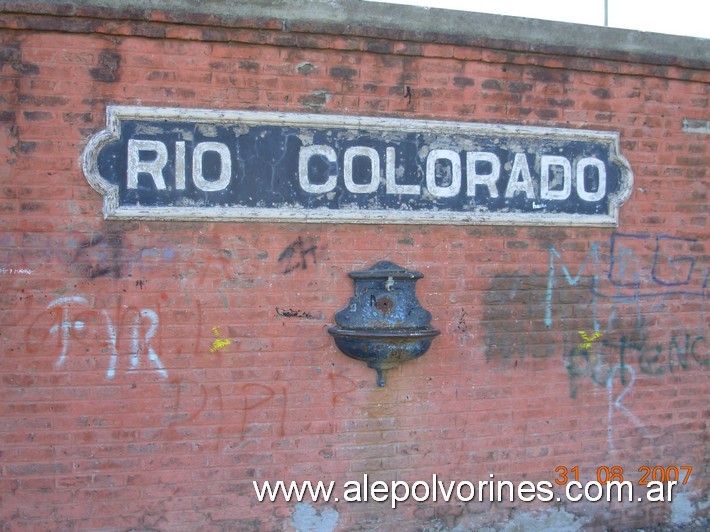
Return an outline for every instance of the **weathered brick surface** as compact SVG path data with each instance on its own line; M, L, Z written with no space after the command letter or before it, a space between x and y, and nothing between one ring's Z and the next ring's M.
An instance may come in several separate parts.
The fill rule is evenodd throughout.
M582 481L596 480L598 467L622 466L627 479L638 482L642 467L694 466L690 482L678 488L676 503L453 503L408 501L393 511L384 503L318 503L318 519L336 512L340 529L498 527L518 519L549 519L553 510L580 526L621 528L706 519L709 506L708 373L708 135L682 132L683 119L709 119L710 76L705 68L538 50L523 53L462 43L350 33L342 35L303 24L287 31L270 21L172 23L170 15L151 14L152 20L104 20L100 12L75 17L4 14L0 18L0 210L3 222L0 244L0 435L0 518L7 529L267 529L293 526L294 503L257 503L251 480L361 480L364 473L377 480L489 480L554 480L557 466L579 467ZM632 197L622 210L618 229L472 226L396 226L102 221L100 196L87 184L78 161L89 136L103 128L107 104L312 112L616 130L636 178ZM339 353L325 329L353 291L347 272L387 259L425 273L416 290L442 333L425 356L391 372L386 388L375 388L373 371Z

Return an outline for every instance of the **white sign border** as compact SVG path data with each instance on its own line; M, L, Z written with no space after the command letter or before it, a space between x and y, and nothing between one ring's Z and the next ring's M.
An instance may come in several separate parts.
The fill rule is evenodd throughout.
M428 120L271 112L149 107L109 105L106 109L106 128L89 139L82 156L82 168L88 182L103 198L103 216L109 220L216 221L391 224L501 225L618 227L619 207L629 199L633 188L634 177L629 162L620 152L618 132ZM610 145L610 162L621 167L621 189L609 197L609 213L600 215L536 212L495 212L374 209L353 209L345 210L292 208L205 207L183 206L156 207L150 206L121 206L118 199L119 187L102 178L98 168L98 155L106 145L120 139L121 121L125 120L175 121L230 125L234 124L339 128L407 132L433 131L443 134L462 134L469 133L480 136L507 138L541 137L562 140L590 141Z

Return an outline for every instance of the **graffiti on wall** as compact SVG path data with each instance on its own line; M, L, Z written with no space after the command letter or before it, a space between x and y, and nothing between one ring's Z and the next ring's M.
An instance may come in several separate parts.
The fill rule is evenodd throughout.
M486 360L492 369L503 369L527 357L560 359L568 376L570 398L577 399L589 384L607 393L610 432L617 418L626 420L645 432L642 422L629 407L629 394L639 378L676 374L680 375L708 368L706 303L710 271L706 263L702 241L665 235L616 233L606 242L591 243L573 254L563 246L549 245L545 267L527 275L499 274L491 279L490 290L485 293ZM161 314L159 306L125 307L118 298L114 309L94 308L91 296L80 294L59 297L51 301L27 328L25 342L30 353L52 346L56 370L72 371L74 357L80 365L83 353L97 349L103 356L93 357L91 368L100 370L108 381L141 371L167 383L193 382L184 373L173 374L161 349ZM218 384L194 382L201 395L188 401L177 386L176 406L184 415L167 423L172 429L206 414L227 421L229 414L222 411L225 395ZM258 412L286 408L286 390L267 386L250 378L241 384L240 395L244 396L240 422L224 422L243 429L258 420ZM312 237L299 237L283 249L275 266L285 275L317 264L318 241ZM195 344L206 342L205 353L217 357L234 345L219 326L209 326L205 335L198 317ZM319 316L303 311L276 307L276 317L314 319ZM83 245L81 250L104 250L108 259L115 259L112 246L97 238L92 245ZM467 309L461 308L454 317L459 333L467 332ZM676 311L689 301L696 302L693 312L684 316ZM104 273L96 266L90 271ZM199 300L196 314L201 315Z
M492 366L505 369L527 358L547 358L560 357L568 376L570 398L579 398L585 381L605 390L608 398L608 439L610 448L614 448L613 430L617 419L628 421L645 436L648 431L627 404L629 394L640 376L655 377L705 370L709 367L707 323L707 306L710 269L705 261L704 245L696 239L665 235L616 233L611 234L608 244L591 243L576 262L555 245L549 247L547 272L526 275L502 274L495 277L485 297L485 321L487 329L486 361ZM690 301L695 302L692 313L682 313ZM517 326L511 328L511 319Z
M707 355L706 310L710 269L703 261L703 245L696 239L660 235L613 233L608 244L608 255L599 243L592 243L581 261L571 263L556 246L550 246L547 274L534 273L526 276L500 275L495 277L486 296L487 361L504 367L510 362L527 357L553 357L562 352L571 383L570 393L574 397L576 393L575 380L585 376L600 386L606 386L611 375L624 387L632 380L631 371L638 371L647 375L660 375L705 368L710 364ZM689 299L697 302L699 313L681 319L675 311ZM509 319L520 321L519 333L510 334Z
M319 248L316 244L316 239L312 237L307 237L305 241L300 235L296 240L289 244L278 257L278 262L285 267L282 273L287 274L299 269L308 269L309 260L316 265L316 252Z
M654 237L650 235L615 233L610 238L609 266L600 262L599 244L593 244L575 276L563 261L560 253L554 246L549 251L549 270L546 297L545 323L549 328L552 323L552 297L559 271L569 286L576 286L589 267L592 281L591 287L594 322L594 330L598 331L600 327L597 316L599 300L609 299L625 302L638 302L646 298L663 298L671 296L681 296L705 298L710 276L710 268L699 268L693 248L698 239L681 238L662 235ZM600 271L608 267L605 284ZM647 260L650 251L652 259Z
M155 346L160 320L157 312L149 308L134 308L120 309L113 315L105 309L96 310L91 308L86 297L81 295L60 297L49 303L45 312L39 315L26 333L26 342L30 350L39 345L56 345L58 352L54 367L61 368L66 364L71 352L77 352L80 345L89 342L108 355L105 365L105 374L108 379L113 379L118 371L131 372L146 370L155 372L162 378L167 378L168 374ZM124 342L116 331L128 330L128 345L124 349ZM49 326L44 329L42 324L46 323L49 318Z
M90 299L84 295L70 295L54 299L30 323L25 332L25 346L29 353L44 353L48 347L54 358L53 364L55 371L73 371L83 367L100 371L109 382L140 372L151 375L165 383L161 389L168 403L172 404L171 411L163 420L169 439L179 439L182 429L195 423L216 422L218 436L235 436L237 442L243 440L253 426L276 423L276 434L284 435L287 399L285 386L271 386L257 382L238 382L232 391L242 402L235 408L224 407L227 400L221 384L200 382L178 370L171 376L160 350L160 309L129 307L119 304L114 312L94 308ZM234 344L216 325L210 329L213 337L209 339L209 354L217 356ZM277 411L277 420L271 415ZM200 344L201 334L195 344Z
M241 446L251 431L264 430L264 426L275 427L274 434L280 437L285 436L286 412L288 398L285 385L271 386L254 382L237 383L232 390L232 396L228 397L221 384L211 383L200 383L189 378L179 377L170 380L170 389L174 391L172 408L173 412L165 418L168 438L172 440L179 439L183 430L195 425L214 424L217 438L213 443L219 447L228 446ZM188 395L185 390L197 390L196 394ZM226 442L223 438L233 438L232 442ZM231 403L234 407L226 407Z
M169 355L161 350L161 308L129 307L118 301L114 311L96 307L96 302L87 294L59 296L30 319L24 333L24 344L28 354L51 355L53 369L59 373L85 370L99 372L107 382L121 382L120 378L138 374L153 376L161 383L161 398L166 413L155 430L164 431L167 439L176 440L191 432L195 425L212 426L217 438L212 442L220 448L225 446L240 447L251 445L249 436L265 431L283 438L287 430L288 387L283 383L259 381L256 371L240 370L232 373L227 391L224 382L211 382L199 378L191 371L172 366ZM213 362L235 346L236 341L231 340L223 326L209 327L210 335L201 333L203 326L201 319L195 325L195 354L208 355ZM330 372L332 403L336 408L342 396L356 389L356 383L347 376ZM196 313L201 316L201 303L196 301ZM130 387L142 386L133 380ZM335 430L335 424L330 424L330 430Z
M566 288L577 285L587 267L592 270L589 294L589 301L593 322L593 330L585 341L566 350L566 366L572 380L582 375L588 376L598 384L606 383L617 367L620 384L626 386L633 377L629 364L636 364L636 369L647 375L659 375L705 367L709 363L705 354L705 325L704 315L710 269L702 264L696 249L697 239L682 238L660 235L614 233L610 239L608 264L601 264L599 246L593 245L576 275L572 274L555 248L550 249L550 266L546 293L545 324L549 329L553 324L553 296L557 280L563 279L567 284ZM685 301L696 299L700 304L700 320L681 320L675 318L673 310L681 299ZM670 333L667 337L653 338L649 320L659 320L663 322L660 328ZM598 374L604 360L614 360L618 363L604 369L602 378ZM604 308L604 317L600 315L600 308ZM605 278L599 274L607 270ZM570 393L576 393L573 385ZM558 269L563 273L557 276Z

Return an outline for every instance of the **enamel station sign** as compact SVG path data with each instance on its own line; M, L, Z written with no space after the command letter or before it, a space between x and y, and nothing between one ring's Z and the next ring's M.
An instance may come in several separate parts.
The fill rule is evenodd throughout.
M90 138L83 157L83 169L90 185L104 196L104 217L114 219L376 223L573 225L616 226L619 208L630 196L633 178L631 168L619 151L619 136L615 132L386 118L165 108L108 106L106 129Z

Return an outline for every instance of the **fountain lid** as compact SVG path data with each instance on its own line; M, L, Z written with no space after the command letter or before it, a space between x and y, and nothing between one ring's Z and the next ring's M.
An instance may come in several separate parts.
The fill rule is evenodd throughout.
M380 261L369 268L364 270L350 272L349 275L353 280L386 279L390 278L395 279L405 279L414 280L422 278L423 274L414 270L409 270L389 261Z

